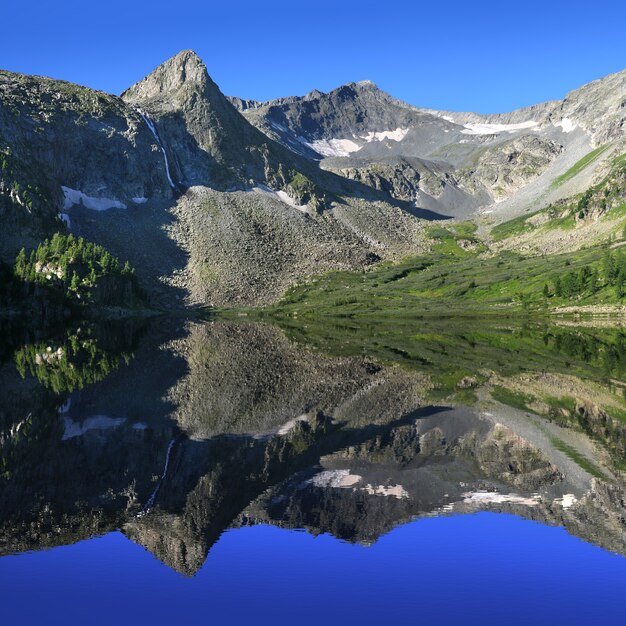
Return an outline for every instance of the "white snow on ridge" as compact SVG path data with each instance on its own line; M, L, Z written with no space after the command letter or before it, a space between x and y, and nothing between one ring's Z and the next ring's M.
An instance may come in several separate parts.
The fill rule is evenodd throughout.
M516 124L501 124L473 123L465 124L461 133L471 135L487 135L498 134L503 132L512 133L521 130L538 128L538 122L530 120L525 122Z
M556 123L555 126L560 127L564 133L569 133L575 130L579 127L571 119L567 118L563 118L560 122Z
M339 139L337 138L317 140L312 142L308 142L302 138L298 139L303 143L324 156L331 157L345 157L356 151L360 150L362 146L353 139L356 139L369 143L375 141L382 141L387 139L399 142L408 134L410 128L396 128L395 130L379 131L377 132L371 131L366 135L358 137L354 135L352 139Z
M97 211L102 211L114 208L126 209L128 207L119 200L102 197L97 197L89 196L80 191L63 186L61 186L65 198L64 203L64 209L68 209L75 205L81 205L89 209Z
M361 146L355 142L349 139L325 139L321 140L317 140L310 143L305 141L304 143L323 156L334 157L343 157L359 150Z
M258 185L252 188L253 192L273 197L281 202L299 210L303 212L308 212L308 205L297 205L293 199L283 190L275 191L264 185Z
M398 128L392 131L370 132L365 136L361 137L363 139L368 142L377 141L381 141L385 139L389 139L398 142L402 140L406 136L410 129L407 129Z

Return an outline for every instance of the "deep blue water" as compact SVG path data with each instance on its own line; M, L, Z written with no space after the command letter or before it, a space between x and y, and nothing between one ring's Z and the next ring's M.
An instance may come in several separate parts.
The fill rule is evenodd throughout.
M0 558L0 623L13 625L190 624L242 625L247 624L404 624L525 625L531 624L608 625L626 623L626 559L599 549L567 534L564 530L505 515L482 513L473 515L422 519L399 527L369 547L343 543L327 535L317 536L265 526L249 527L225 532L196 576L188 579L163 565L148 552L116 533L47 551Z

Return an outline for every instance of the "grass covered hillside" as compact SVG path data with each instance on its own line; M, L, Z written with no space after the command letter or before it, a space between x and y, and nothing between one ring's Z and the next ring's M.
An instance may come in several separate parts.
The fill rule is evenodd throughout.
M546 313L564 307L607 304L618 305L624 304L626 272L626 253L606 247L558 255L529 257L511 252L489 255L462 251L453 254L436 252L410 259L398 264L381 266L363 273L337 272L319 277L291 289L278 304L268 310L277 316L314 318L329 317L375 317L468 316L490 314L506 315L524 312ZM450 247L454 239L447 239L445 245Z

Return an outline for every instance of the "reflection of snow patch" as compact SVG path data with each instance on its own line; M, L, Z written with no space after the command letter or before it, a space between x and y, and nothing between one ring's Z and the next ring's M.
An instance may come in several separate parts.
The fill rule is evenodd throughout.
M61 187L65 198L64 203L64 209L68 209L74 205L82 205L86 208L97 211L102 211L114 208L127 209L126 205L117 200L103 197L95 197L89 196L80 191L63 186Z
M59 219L65 224L68 229L68 231L71 227L71 221L69 215L65 213L62 212L58 214Z
M362 477L358 475L351 475L349 470L326 470L314 476L307 482L317 487L346 488L351 487L360 481Z
M388 486L381 485L373 486L370 483L363 488L363 490L372 495L378 495L398 498L396 499L408 498L409 496L408 492L404 489L402 485Z
M149 426L145 423L141 422L137 422L133 424L132 428L135 430L146 430L148 427Z
M392 131L370 132L365 136L361 138L368 142L377 141L381 141L385 139L389 139L398 142L402 140L405 137L409 130L408 128L404 129L398 128Z
M277 434L282 436L287 434L295 427L297 423L302 422L308 422L308 416L305 414L299 416L288 421L284 424L278 429Z
M147 198L143 197L133 197L132 199L133 203L138 204L142 204L147 202Z
M319 488L336 488L349 489L363 491L371 495L393 497L400 499L409 497L408 492L400 485L389 486L368 484L364 486L355 486L362 480L362 476L350 474L350 470L340 469L342 470L329 470L323 471L311 478L307 483Z
M515 494L505 494L497 492L482 491L463 493L464 504L500 504L505 503L520 504L528 506L536 506L539 502L541 498L537 495L533 495L528 497Z
M466 127L461 132L462 134L475 135L486 135L497 134L503 132L512 133L520 130L529 129L533 129L538 126L537 122L531 120L526 122L515 124L499 124L477 123L470 123L463 125Z
M565 509L570 508L577 500L574 494L564 494L562 498L555 500L555 502L561 505Z
M68 397L64 404L60 407L59 406L58 413L60 414L64 414L68 413L71 407L71 397L68 396Z
M113 418L102 415L97 415L86 419L82 422L77 422L67 417L63 418L64 426L64 433L62 439L67 440L72 438L81 436L91 430L105 430L118 427L126 421L126 418Z
M575 130L577 126L571 119L567 118L563 118L560 122L556 123L555 126L560 127L564 133L569 133Z
M311 142L312 143L305 142L307 145L320 154L331 157L333 156L340 157L347 156L351 153L359 150L361 146L355 142L349 139L324 139Z
M282 132L288 132L288 129L284 126L278 123L271 121L269 123L273 128Z

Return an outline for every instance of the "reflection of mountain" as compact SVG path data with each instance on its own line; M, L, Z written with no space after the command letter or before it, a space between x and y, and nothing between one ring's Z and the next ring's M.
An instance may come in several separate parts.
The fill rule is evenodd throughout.
M191 576L201 566L214 542L227 527L258 523L330 533L346 541L370 543L397 525L417 517L488 510L510 512L545 523L564 525L571 533L609 549L626 553L626 492L604 447L601 429L589 435L506 404L482 401L473 408L429 407L434 377L426 366L410 368L381 364L363 356L328 357L292 343L273 327L225 322L179 326L177 322L158 322L133 348L134 357L97 382L60 398L28 376L24 381L5 362L0 384L19 393L1 402L3 463L0 481L0 550L2 554L68 543L118 528L171 567Z

